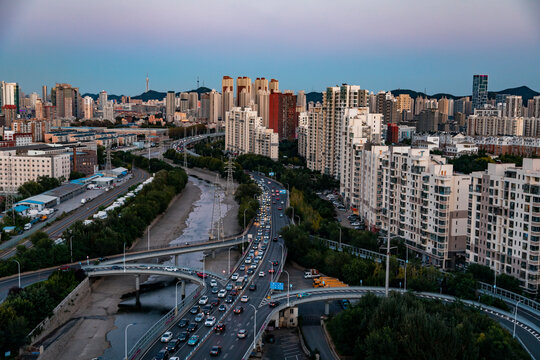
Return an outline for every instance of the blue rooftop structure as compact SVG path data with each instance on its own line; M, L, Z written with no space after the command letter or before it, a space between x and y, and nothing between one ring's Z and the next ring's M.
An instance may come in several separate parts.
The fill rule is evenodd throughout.
M21 213L29 209L29 206L23 205L18 205L14 207L14 210L19 213Z

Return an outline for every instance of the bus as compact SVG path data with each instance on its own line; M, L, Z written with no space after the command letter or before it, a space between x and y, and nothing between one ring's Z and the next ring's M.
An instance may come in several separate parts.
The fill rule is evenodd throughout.
M241 276L236 280L235 285L236 289L241 290L242 290L245 284L246 280L244 276Z

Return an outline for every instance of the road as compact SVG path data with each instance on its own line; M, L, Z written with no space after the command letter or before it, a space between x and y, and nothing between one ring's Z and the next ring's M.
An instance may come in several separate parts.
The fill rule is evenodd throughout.
M106 206L110 204L130 187L133 185L141 182L148 178L148 174L144 171L139 169L134 169L132 178L126 181L120 185L102 194L91 201L75 210L64 218L53 223L43 231L48 234L52 240L60 236L64 230L77 221L85 219L97 212L101 206ZM40 270L21 275L21 286L23 287L45 280L56 268L52 269ZM0 302L4 300L7 296L9 289L14 286L18 285L18 281L17 277L0 278ZM1 255L0 258L4 259L8 259L12 257L16 254L16 248L13 249ZM31 241L27 240L21 243L28 247L32 246Z
M273 266L269 261L279 261L281 267L284 247L282 238L275 242L270 240L277 236L282 227L288 225L288 220L284 213L284 206L278 202L274 205L269 200L271 222L270 223L268 247L253 275L249 276L248 280L242 291L235 297L235 301L231 304L226 304L227 308L226 312L219 312L216 308L211 312L211 316L215 316L220 321L224 321L227 330L220 334L214 333L211 327L205 327L203 323L199 323L198 329L191 334L199 335L201 342L196 348L188 345L185 341L171 356L177 356L183 359L189 358L196 359L210 358L209 353L213 345L221 346L223 350L222 358L238 359L242 357L253 344L254 311L250 304L258 308L261 302L269 292L269 284L272 277L269 271ZM156 341L143 358L151 359L163 348L164 344ZM248 331L247 338L239 339L236 334L241 328ZM184 330L175 325L171 329L175 338ZM202 295L206 295L211 299L217 297L211 293L209 285ZM248 295L249 299L248 303L242 303L238 300L243 294ZM242 306L245 310L239 314L235 314L231 311L238 306ZM265 315L257 318L257 330L262 326ZM267 181L264 186L267 193L269 186L280 189L276 182L269 185ZM257 236L257 229L254 225L250 231L254 238ZM243 264L248 254L247 248L239 264ZM195 315L190 314L185 316L190 322L194 321ZM249 285L253 283L257 286L255 291L248 290ZM236 267L235 271L241 274L246 274L246 269L243 273ZM260 271L264 271L265 277L258 276ZM264 243L262 239L260 246ZM282 206L282 210L277 209Z

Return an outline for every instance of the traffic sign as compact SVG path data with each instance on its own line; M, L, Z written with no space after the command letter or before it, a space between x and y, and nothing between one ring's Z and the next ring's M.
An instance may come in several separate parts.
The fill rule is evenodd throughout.
M280 189L280 194L286 194L287 192L287 190L283 189L281 191Z
M273 176L276 174L273 172L269 172L269 176Z
M270 288L273 290L284 290L284 283L278 282L270 282Z

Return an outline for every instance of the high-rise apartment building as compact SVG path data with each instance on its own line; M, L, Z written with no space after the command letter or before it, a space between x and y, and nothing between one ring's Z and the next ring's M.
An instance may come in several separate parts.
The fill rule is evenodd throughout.
M88 96L86 96L83 100L83 105L84 119L92 119L94 115L93 112L93 110L94 102L92 98Z
M540 159L523 159L523 167L517 167L513 164L488 164L488 169L483 172L473 172L471 176L472 180L470 190L468 233L470 242L467 246L467 260L472 263L476 263L488 266L498 274L507 274L518 279L522 288L529 293L537 293L539 289L540 247Z
M270 96L270 92L267 90L258 90L255 98L255 102L259 116L263 119L263 126L269 128L269 116Z
M80 93L78 88L74 88L69 84L63 84L57 83L55 87L52 88L51 93L51 98L53 106L55 106L56 110L56 118L76 118L74 117L82 118L82 110Z
M473 75L472 99L472 110L478 109L482 109L487 103L488 97L488 75Z
M529 117L540 118L540 96L536 96L532 99L532 103L529 110Z
M401 112L406 111L412 111L413 105L413 100L410 96L409 94L401 94L396 98L397 102L397 111L401 113Z
M278 160L278 136L273 131L262 126L262 118L257 116L257 112L248 107L246 108L235 107L225 114L225 150L230 151L236 155L251 153L267 156L274 160Z
M222 83L222 117L224 120L226 112L230 111L234 106L234 79L228 76L223 76Z
M297 94L297 105L300 109L299 113L300 112L305 112L307 109L306 95L304 90L300 90Z
M11 83L0 81L0 112L5 113L3 109L13 110L14 105L15 113L18 114L20 110L20 91L18 83ZM4 108L4 106L9 106L8 108Z
M254 92L256 93L259 91L269 91L269 84L267 79L263 77L261 78L256 78L254 85Z
M306 112L299 114L298 140L299 142L299 154L305 158L307 167L312 170L321 172L323 171L322 164L323 130L323 109L321 104L319 102Z
M513 117L501 116L503 111L494 109L488 109L480 110L476 109L474 115L470 115L467 120L467 135L474 136L523 136L524 122L523 117Z
M216 90L212 90L208 95L209 99L209 107L208 122L214 124L215 124L222 119L222 95L218 92Z
M48 92L47 87L48 86L44 85L42 87L42 102L45 103L48 101Z
M198 93L196 92L191 92L188 94L189 98L189 110L196 111L198 111L199 105L199 100Z
M115 121L114 110L114 106L112 101L108 101L107 104L105 104L102 111L102 115L104 120L108 120L114 123Z
M298 114L296 110L296 106L297 100L295 95L289 92L290 93L271 93L269 96L269 128L278 134L280 140L293 140L296 136L296 129L298 125Z
M103 90L99 93L98 100L98 105L100 110L104 110L103 109L108 103L108 95L106 91L104 90Z
M179 104L180 112L186 113L189 109L189 94L184 92L180 94L180 99Z
M236 88L237 107L246 107L250 104L252 97L252 88L251 79L248 77L238 77L236 82L237 90Z
M442 97L442 98L438 100L438 107L437 107L440 113L445 115L449 115L449 101L446 97Z
M166 105L166 117L165 119L167 123L171 123L174 121L174 117L176 110L176 96L174 91L168 91L166 97L165 101Z
M271 79L269 86L269 89L271 93L275 93L279 92L279 81L276 79Z
M523 116L523 111L522 98L523 97L519 96L508 95L505 99L505 116L510 117L519 117Z

